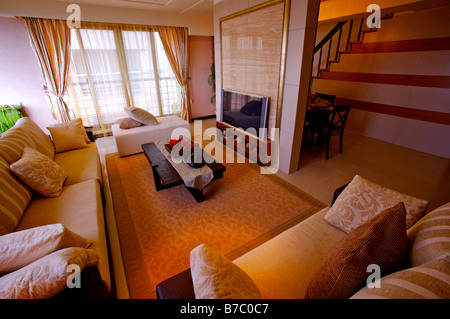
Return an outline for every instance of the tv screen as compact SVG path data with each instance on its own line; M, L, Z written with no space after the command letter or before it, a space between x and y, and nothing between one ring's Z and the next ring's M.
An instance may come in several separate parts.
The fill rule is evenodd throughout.
M264 136L260 136L260 129L266 128L269 97L267 97L231 91L222 89L222 121L235 127L240 128L251 134L264 139Z

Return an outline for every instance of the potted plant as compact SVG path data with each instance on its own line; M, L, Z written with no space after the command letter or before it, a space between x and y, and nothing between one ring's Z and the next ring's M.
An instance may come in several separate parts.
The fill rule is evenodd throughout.
M211 98L211 103L213 103L215 96L216 87L215 80L215 63L213 62L210 67L210 75L208 78L208 82L212 87L213 94Z
M6 105L0 106L0 133L2 133L14 126L18 119L22 118L24 116L22 110L22 104L21 104L17 106L15 105Z

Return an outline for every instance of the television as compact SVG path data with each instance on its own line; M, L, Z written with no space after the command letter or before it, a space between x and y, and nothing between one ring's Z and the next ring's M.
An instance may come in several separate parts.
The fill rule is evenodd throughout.
M267 118L269 103L269 97L231 91L222 89L221 96L222 107L221 108L221 121L237 128L243 129L246 132L262 139L266 139L266 130L263 130L260 135L260 129L267 129Z

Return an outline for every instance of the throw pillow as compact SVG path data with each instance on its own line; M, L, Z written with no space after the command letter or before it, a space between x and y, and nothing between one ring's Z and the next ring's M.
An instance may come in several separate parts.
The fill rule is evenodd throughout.
M67 123L66 125L62 125L48 126L47 128L51 133L56 152L58 153L81 148L88 148L87 144L82 132L82 127L80 123Z
M122 118L117 121L117 124L118 122L120 128L123 129L128 129L136 127L142 126L143 124L131 118Z
M376 264L380 267L382 276L395 271L402 265L407 247L406 220L406 211L403 203L399 203L391 208L385 210L349 233L330 248L307 287L306 299L341 299L348 298L364 286L368 276L367 267L372 264Z
M376 214L394 205L399 202L403 202L406 208L407 214L406 223L408 228L415 224L423 214L428 206L428 201L403 194L389 188L383 187L360 176L356 175L349 184L339 196L331 208L324 217L329 223L347 233L373 217Z
M81 131L85 140L87 144L91 143L91 141L88 136L84 126L83 122L81 118L76 118L78 119L71 120L67 122L54 124L50 125L50 127L58 127L62 126L73 125L77 126L79 124L81 128Z
M51 140L47 134L35 123L28 117L22 117L16 122L15 126L25 131L30 138L34 143L37 150L48 157L53 160L55 151L54 146Z
M129 117L143 124L150 125L155 125L159 124L157 120L152 114L145 110L141 108L137 107L126 107L124 108L127 113L128 113Z
M68 267L72 265L77 265L80 270L97 264L99 259L97 254L93 250L76 247L72 247L59 250L48 255L20 269L0 277L0 299L45 299L50 298L67 288L67 283L69 276L73 274Z
M33 195L33 191L25 185L16 177L12 173L10 169L10 165L0 156L0 230L0 235L6 234L15 230L20 219L28 205Z
M21 268L57 250L70 247L75 247L88 248L92 242L68 229L61 224L51 224L47 225L10 233L0 237L0 275L6 274Z
M390 299L450 299L450 258L444 258L432 261L419 266L402 270L381 278L379 282L379 287L370 288L366 286L351 297L351 299L373 299L377 298Z
M191 272L196 299L260 299L261 297L259 290L253 281L244 271L223 255L204 244L193 249L190 254L190 260Z
M260 101L255 100L251 100L240 109L240 112L250 116L256 116L261 115L262 102Z
M16 176L26 185L43 196L50 197L58 197L62 191L64 182L67 177L66 171L59 165L38 151L27 146L24 151L21 159L9 166L12 172Z
M408 231L409 248L407 255L407 259L410 267L414 267L442 257L450 253L450 202L434 210L426 215L410 229Z
M9 130L3 133L0 138L0 157L3 157L10 165L20 159L23 153L25 147L37 148L35 144L25 131L20 128L13 127Z

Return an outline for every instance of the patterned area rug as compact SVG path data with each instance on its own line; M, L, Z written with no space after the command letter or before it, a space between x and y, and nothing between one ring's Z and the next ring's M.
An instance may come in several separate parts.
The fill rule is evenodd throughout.
M223 178L212 182L204 189L204 202L198 204L183 185L156 192L151 168L144 154L135 155L121 158L116 154L106 155L106 161L123 260L129 290L130 298L156 298L156 284L189 268L189 256L191 250L202 243L206 243L230 258L234 259L315 213L325 205L275 175L260 175L258 166L254 164L225 164L226 168Z

